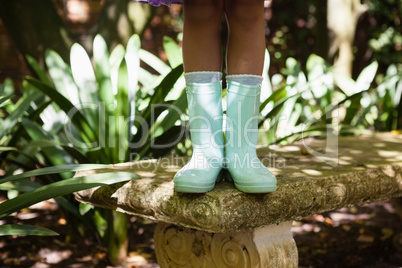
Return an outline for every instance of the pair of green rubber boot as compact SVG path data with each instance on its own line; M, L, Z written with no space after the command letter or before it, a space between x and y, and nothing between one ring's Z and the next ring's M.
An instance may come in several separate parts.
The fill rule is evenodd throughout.
M190 161L174 176L174 187L176 192L195 193L204 193L212 190L215 186L216 181L223 175L223 168L227 169L229 174L225 174L227 180L233 181L238 190L248 193L264 193L276 191L276 178L260 161L256 154L256 149L258 133L258 121L261 85L252 86L228 81L225 144L223 140L223 117L220 82L208 83L195 83L187 85L187 96L189 112L190 132L193 148L193 153Z

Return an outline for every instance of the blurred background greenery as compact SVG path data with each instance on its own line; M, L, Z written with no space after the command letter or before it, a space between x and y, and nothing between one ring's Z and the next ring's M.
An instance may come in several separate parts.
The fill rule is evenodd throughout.
M182 62L180 49L183 23L181 6L161 7L157 8L125 0L18 0L14 1L0 0L0 33L4 41L0 42L0 186L6 201L0 204L0 217L20 210L19 205L10 210L11 204L43 198L62 185L75 185L71 175L78 169L92 169L86 164L110 164L171 155L191 155L191 144L188 134ZM267 54L261 103L260 145L286 144L308 136L324 138L328 132L343 135L357 135L372 131L397 131L402 129L402 2L397 0L378 1L330 0L275 0L265 2ZM55 197L60 209L71 227L71 236L82 235L89 230L97 234L108 248L110 261L117 265L127 253L127 237L124 231L128 221L125 215L77 203L69 192L59 192ZM49 235L48 231L27 229L26 234ZM13 226L0 230L2 235L13 234ZM222 22L222 41L227 39L226 25ZM107 183L115 174L97 179ZM25 231L18 227L14 232L19 234ZM60 167L54 171L45 168ZM29 173L38 169L44 172ZM81 188L94 186L88 183Z

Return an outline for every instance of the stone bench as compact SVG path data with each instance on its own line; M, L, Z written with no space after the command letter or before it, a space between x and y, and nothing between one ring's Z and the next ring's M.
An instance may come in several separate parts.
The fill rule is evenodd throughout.
M278 191L266 194L247 194L239 192L230 182L219 182L214 190L205 194L174 193L172 177L187 160L180 158L170 158L155 160L148 160L112 166L114 170L133 171L143 178L125 183L95 188L77 193L76 197L79 201L114 210L151 219L159 222L155 232L155 249L159 265L163 267L293 267L298 267L298 252L290 231L293 219L353 205L357 205L402 196L402 135L387 133L371 135L372 136L348 137L339 137L339 142L328 146L325 140L312 140L306 143L273 148L262 148L257 151L261 159L278 178Z

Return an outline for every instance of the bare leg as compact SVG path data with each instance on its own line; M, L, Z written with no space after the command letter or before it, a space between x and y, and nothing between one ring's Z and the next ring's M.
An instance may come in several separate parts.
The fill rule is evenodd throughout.
M263 193L275 191L277 187L277 179L259 160L255 150L258 140L258 120L260 101L260 97L265 48L264 25L264 0L225 0L225 11L229 28L229 35L227 61L227 97L225 155L226 153L226 166L237 189L244 192L253 193ZM241 162L243 166L235 164Z
M193 150L192 156L189 162L174 175L174 188L176 192L197 193L204 193L213 189L218 178L222 175L223 157L223 138L222 129L223 121L221 83L221 73L222 59L220 33L220 25L223 13L224 0L184 0L184 18L183 49L184 66L189 115L190 132Z
M264 64L265 46L264 23L264 0L225 0L225 12L229 28L229 35L227 59L227 74L247 74L262 75L263 66Z
M206 71L221 71L222 59L220 33L220 25L223 13L224 4L223 0L184 0L184 18L183 41L183 48L184 72Z

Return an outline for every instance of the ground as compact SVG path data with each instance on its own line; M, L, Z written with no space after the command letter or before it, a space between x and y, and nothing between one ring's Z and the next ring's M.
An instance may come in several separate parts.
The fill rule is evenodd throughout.
M295 222L292 231L298 246L300 262L300 266L305 267L322 267L331 268L340 267L344 268L348 267L381 268L402 267L402 226L401 221L390 202L380 202L358 207L351 207L325 213L321 215L316 215L304 218Z
M343 267L387 268L396 267L402 267L402 226L401 221L390 201L384 201L357 207L351 207L303 218L295 221L292 229L299 251L300 267ZM89 233L83 238L78 236L68 241L69 226L60 215L54 202L50 200L36 205L19 213L14 214L0 220L0 224L11 223L35 224L48 227L61 234L56 237L28 237L6 236L0 237L0 267L32 267L36 268L49 267L86 267L119 267L110 265L106 255L106 249L101 246L95 235ZM149 268L158 267L153 248L153 230L156 224L136 217L131 218L129 253L124 267L132 268L137 267Z

